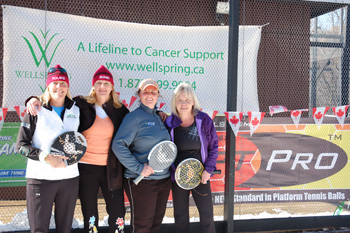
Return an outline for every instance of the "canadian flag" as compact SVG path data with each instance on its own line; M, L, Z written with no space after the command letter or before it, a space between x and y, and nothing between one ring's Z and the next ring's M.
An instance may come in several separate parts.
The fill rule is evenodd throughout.
M297 129L300 121L301 115L303 111L308 111L308 109L297 109L299 110L295 110L291 111L291 118L293 122L296 126Z
M130 108L133 104L136 101L137 97L129 94L124 94L117 92L115 92L119 95L119 99L129 110Z
M213 120L218 113L218 111L214 110L205 109L201 109L201 111L207 113Z
M244 112L224 112L224 113L229 124L235 135L236 137L239 130L239 128L241 124L243 113Z
M336 117L336 118L341 126L343 127L346 116L346 113L349 105L345 105L347 106L340 106L334 107L332 108L333 112Z
M26 106L14 106L14 108L16 111L21 121L23 121L25 113L26 113Z
M318 129L321 125L323 121L325 113L328 111L329 107L319 107L317 108L313 108L313 117L314 121L318 127Z
M0 132L3 126L4 122L4 120L5 120L8 108L0 108Z
M274 113L287 112L288 110L285 106L279 105L275 105L277 106L269 106L270 113L271 117Z
M248 114L250 126L250 136L252 136L252 135L261 123L261 122L265 115L265 112L253 112L249 111Z

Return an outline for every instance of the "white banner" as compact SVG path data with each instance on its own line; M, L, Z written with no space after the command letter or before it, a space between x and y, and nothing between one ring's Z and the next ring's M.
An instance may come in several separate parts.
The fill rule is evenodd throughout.
M167 103L161 110L170 112L170 101L174 88L181 82L189 82L195 90L201 103L202 108L226 112L227 87L228 26L212 26L188 27L149 25L97 19L27 8L8 6L3 6L4 82L3 106L10 107L24 104L24 100L29 96L41 94L45 87L45 79L47 70L58 63L67 70L70 78L70 88L72 95L87 95L91 87L92 77L101 64L106 66L114 76L115 90L123 95L135 95L137 85L141 79L150 78L157 80L160 86L161 97L158 104ZM238 75L237 111L259 111L256 74L257 56L261 34L261 26L240 26ZM139 103L135 103L131 108L136 108Z

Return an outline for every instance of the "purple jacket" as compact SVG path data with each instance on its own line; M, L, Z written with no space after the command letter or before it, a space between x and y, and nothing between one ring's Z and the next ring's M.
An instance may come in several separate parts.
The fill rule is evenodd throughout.
M196 122L201 143L201 155L205 170L211 174L216 168L216 162L218 155L218 137L212 120L205 112L198 111L195 117ZM180 118L173 114L167 118L164 124L170 130L170 134L173 142L174 140L174 128L180 126L182 122ZM173 173L175 168L173 164L171 171L172 170Z

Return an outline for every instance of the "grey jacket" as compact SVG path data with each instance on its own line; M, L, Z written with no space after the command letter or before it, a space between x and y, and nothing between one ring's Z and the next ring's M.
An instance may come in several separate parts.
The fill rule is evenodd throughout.
M139 107L132 112L126 115L112 143L112 149L119 160L125 167L124 177L129 178L135 178L139 176L143 169L144 165L148 160L148 155L153 146L162 141L166 140L170 140L170 136L160 117L157 113L155 109L151 109L141 103ZM169 169L164 170L164 171L153 174L145 179L159 180L170 176Z

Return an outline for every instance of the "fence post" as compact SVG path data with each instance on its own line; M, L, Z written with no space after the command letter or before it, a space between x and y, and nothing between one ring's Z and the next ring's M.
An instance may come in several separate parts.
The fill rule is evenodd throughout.
M343 50L341 70L341 96L342 94L341 103L343 105L348 105L349 103L349 85L350 57L350 11L349 13L350 8L348 5L347 10L346 28L345 39L345 46Z
M227 92L227 111L236 111L237 107L237 92L238 58L238 45L239 23L239 14L240 0L231 0L229 7L229 27L228 50L228 69ZM234 223L233 219L234 209L234 186L235 164L235 136L229 125L230 124L226 124L226 143L225 166L225 191L224 214L224 232L229 233L234 232Z

